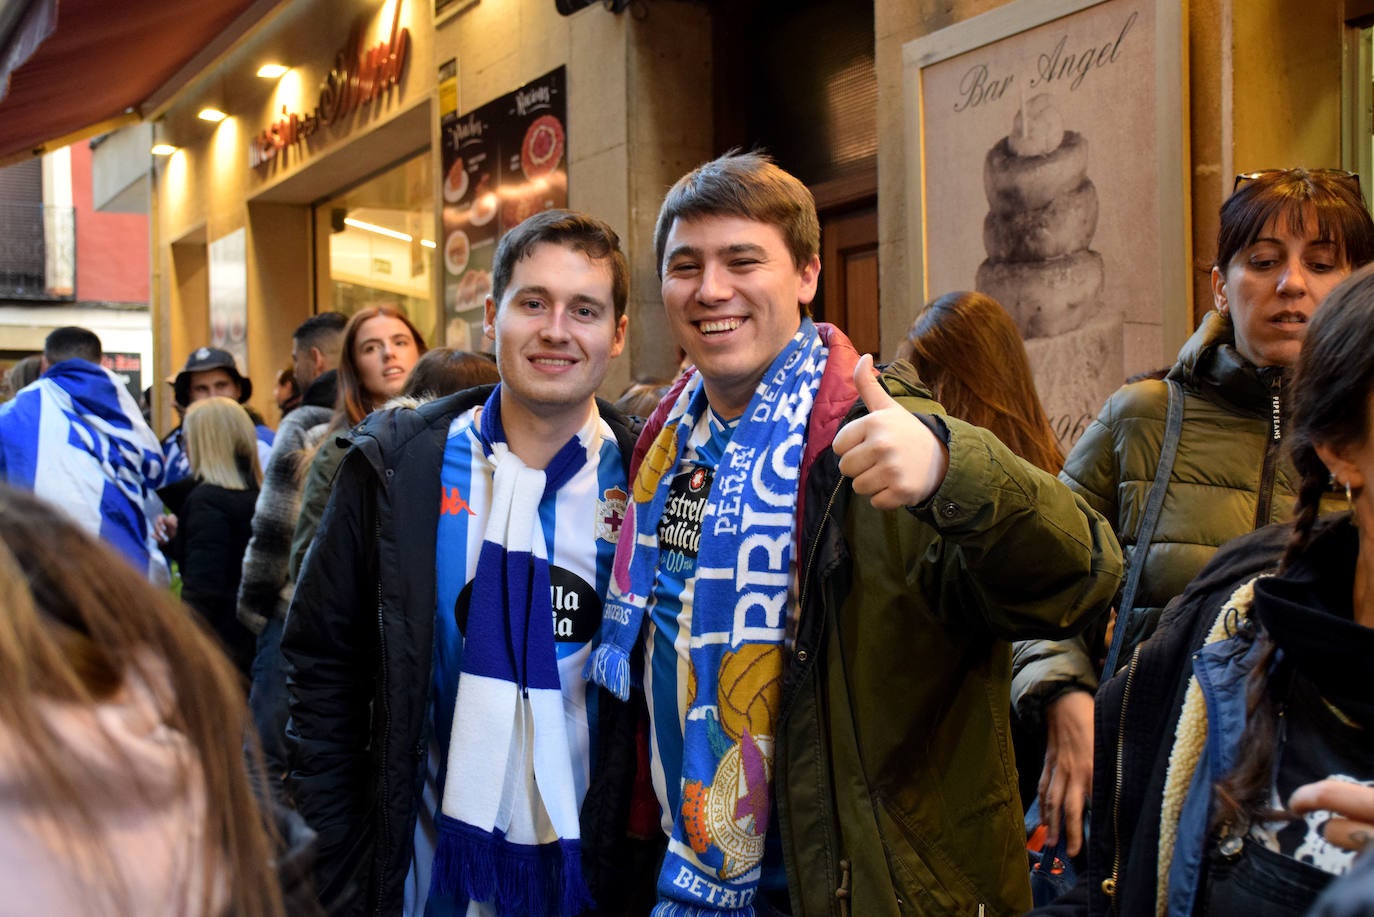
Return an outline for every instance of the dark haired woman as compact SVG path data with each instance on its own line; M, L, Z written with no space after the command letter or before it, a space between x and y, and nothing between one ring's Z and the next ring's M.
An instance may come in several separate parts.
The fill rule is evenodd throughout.
M1217 257L1211 275L1216 311L1209 313L1181 351L1165 382L1149 380L1118 389L1068 456L1061 478L1112 523L1129 566L1137 549L1136 537L1165 440L1170 381L1180 387L1183 409L1178 448L1131 609L1118 609L1125 634L1119 665L1129 658L1130 650L1151 631L1163 607L1187 585L1222 544L1253 529L1288 519L1297 485L1294 472L1281 453L1286 429L1286 380L1314 310L1343 277L1374 259L1374 226L1354 175L1337 171L1292 169L1238 175L1235 191L1221 207ZM1092 737L1090 706L1083 701L1096 686L1097 655L1080 640L1040 645L1041 670L1031 683L1018 671L1013 693L1040 699L1049 728L1047 758L1079 763L1089 756L1056 747L1067 736ZM1069 805L1064 787L1089 785L1092 777L1075 771L1052 781L1055 789L1041 798L1042 814L1052 825Z
M1374 785L1374 681L1368 677L1374 652L1374 537L1374 478L1374 268L1365 268L1338 288L1312 321L1296 371L1288 442L1298 479L1298 511L1292 526L1269 526L1226 545L1161 618L1157 632L1132 653L1124 669L1098 692L1098 780L1095 787L1088 877L1075 892L1091 914L1156 915L1303 914L1331 877L1347 870L1354 854L1333 844L1324 829L1331 813L1319 810L1290 818L1282 807L1297 788L1325 778ZM1351 511L1318 519L1322 497L1334 490Z

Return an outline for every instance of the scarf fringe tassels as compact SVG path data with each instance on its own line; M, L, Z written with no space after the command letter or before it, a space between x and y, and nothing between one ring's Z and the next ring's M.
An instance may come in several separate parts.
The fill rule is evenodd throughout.
M586 664L584 677L596 684L600 685L625 702L629 699L631 680L631 666L629 656L622 647L612 644L604 643L593 651Z
M448 897L462 896L489 904L501 915L510 917L555 914L570 917L592 907L594 903L582 872L580 841L563 839L556 844L536 845L516 844L441 814L438 820L439 835L447 842L439 844L433 866L433 889ZM556 890L558 901L549 901L549 893Z

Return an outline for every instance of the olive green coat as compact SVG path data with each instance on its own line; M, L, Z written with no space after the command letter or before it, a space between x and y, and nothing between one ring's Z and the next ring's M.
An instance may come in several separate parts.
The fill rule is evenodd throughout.
M833 450L824 449L804 479L805 509L801 524L802 610L794 652L785 680L775 773L781 833L794 913L804 915L1012 914L1030 907L1022 818L1009 731L1010 639L1071 635L1107 609L1121 574L1120 552L1107 522L1055 478L1018 459L988 431L945 417L950 465L943 483L928 504L906 511L877 511L840 476ZM903 406L921 415L943 413L907 365L899 362L882 378Z

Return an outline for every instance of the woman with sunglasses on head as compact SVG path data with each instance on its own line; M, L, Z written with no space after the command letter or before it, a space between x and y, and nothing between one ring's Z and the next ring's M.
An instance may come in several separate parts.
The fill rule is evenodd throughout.
M1221 208L1216 261L1211 271L1214 306L1182 349L1165 381L1145 380L1114 392L1067 458L1061 478L1113 524L1128 566L1141 562L1131 608L1118 608L1116 628L1123 631L1117 665L1126 664L1134 647L1152 630L1163 607L1187 585L1222 544L1250 530L1289 518L1298 482L1283 454L1288 377L1313 312L1329 292L1353 270L1374 259L1374 226L1354 174L1332 170L1290 169L1243 173ZM1020 710L1036 704L1047 725L1046 769L1041 782L1041 814L1054 842L1061 819L1066 823L1071 854L1079 849L1082 802L1092 784L1093 698L1103 648L1079 640L1046 642L1018 655L1018 667L1036 662L1036 679L1013 678L1013 696ZM1136 543L1167 439L1176 441L1176 457L1161 485L1162 501L1148 545ZM1167 435L1171 386L1183 411L1176 438Z
M1304 914L1331 879L1348 871L1355 855L1348 847L1351 819L1367 818L1369 787L1374 786L1374 681L1367 676L1374 653L1374 411L1374 271L1371 265L1339 285L1314 316L1297 362L1286 439L1298 498L1292 523L1265 527L1225 545L1162 616L1155 632L1098 694L1098 763L1087 879L1045 913L1229 917L1259 913L1276 917ZM1343 512L1322 514L1323 499L1337 493Z

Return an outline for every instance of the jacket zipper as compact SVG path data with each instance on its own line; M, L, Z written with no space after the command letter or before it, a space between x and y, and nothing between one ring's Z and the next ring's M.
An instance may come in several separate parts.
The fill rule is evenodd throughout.
M817 529L815 537L810 546L802 580L802 589L799 604L799 609L805 609L811 575L822 534L826 523L830 518L833 506L844 483L845 477L841 476L831 493Z
M1281 374L1276 374L1270 384L1271 424L1266 444L1259 487L1254 528L1260 528L1268 524L1272 504L1274 481L1278 459L1282 448L1282 394L1283 378Z
M1114 844L1112 872L1110 876L1101 883L1101 889L1108 898L1113 899L1114 910L1120 867L1120 808L1122 787L1124 782L1124 748L1126 719L1131 688L1140 650L1138 644L1133 651L1126 677L1126 682L1123 692L1117 744L1117 753L1113 794L1113 810L1112 815Z
M380 689L383 713L383 725L380 761L381 804L383 825L383 835L378 845L377 886L377 899L374 906L374 914L383 914L381 896L382 883L380 879L388 858L388 846L390 834L389 807L389 784L386 778L391 728L391 711L388 686L387 653L383 608L381 575L379 567L376 586L377 619L381 660L381 682ZM382 536L380 517L375 520L375 531L378 562L380 567Z

